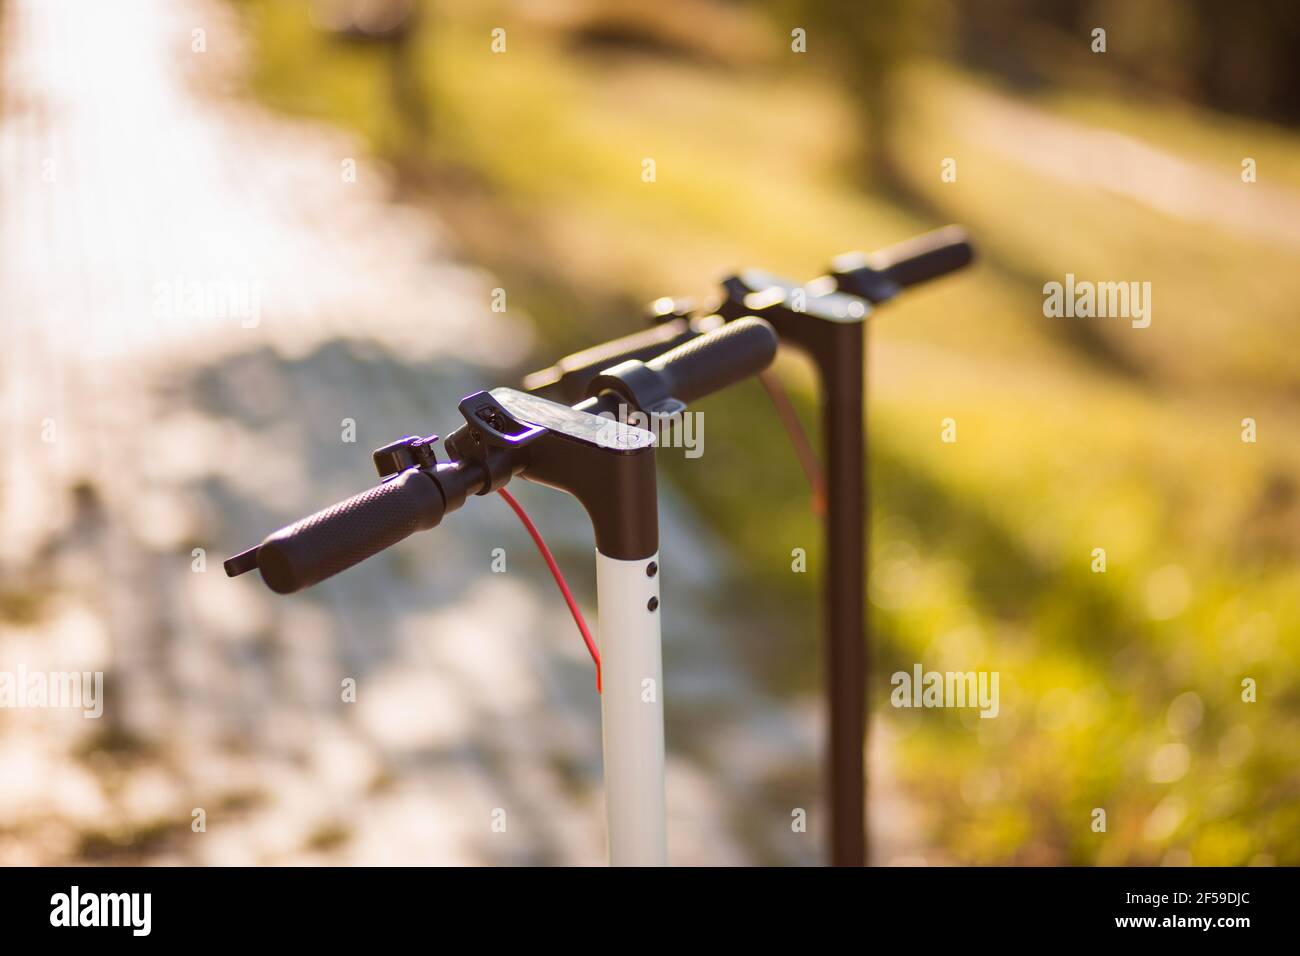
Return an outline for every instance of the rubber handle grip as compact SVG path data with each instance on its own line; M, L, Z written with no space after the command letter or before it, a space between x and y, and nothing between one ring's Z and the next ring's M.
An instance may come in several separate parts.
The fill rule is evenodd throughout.
M312 585L356 564L416 532L437 526L445 511L443 496L435 480L417 468L411 468L390 480L322 510L268 536L257 552L258 567L266 584L276 593L287 594Z
M663 376L667 394L688 403L759 373L768 367L776 355L778 340L772 326L762 319L750 316L738 319L683 344L647 362L646 366Z
M573 404L585 398L588 383L602 370L629 360L646 361L696 336L685 319L676 319L610 341L564 357L551 367L525 376L523 383L526 390L563 404Z
M948 226L913 238L870 254L849 253L836 257L832 264L832 271L839 281L840 290L854 294L864 294L864 290L857 288L855 272L861 269L877 274L868 278L882 277L904 288L937 278L965 267L974 259L974 251L963 229L958 226Z

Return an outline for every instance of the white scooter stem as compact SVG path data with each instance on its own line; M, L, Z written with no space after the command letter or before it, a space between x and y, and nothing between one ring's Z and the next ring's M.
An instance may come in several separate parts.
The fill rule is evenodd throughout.
M665 758L658 555L636 560L619 560L597 552L598 639L602 673L601 707L609 863L614 866L663 866L666 862L666 833L664 768Z

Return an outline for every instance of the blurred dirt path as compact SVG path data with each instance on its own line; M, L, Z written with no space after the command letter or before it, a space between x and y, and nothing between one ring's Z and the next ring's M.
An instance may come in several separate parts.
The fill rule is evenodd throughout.
M969 134L1006 158L1073 187L1098 188L1174 218L1226 228L1238 234L1293 246L1300 245L1300 194L1289 188L1262 181L1243 188L1239 170L1188 159L1122 133L1051 115L1046 111L986 91L965 91L970 106L959 113Z
M336 131L271 115L237 96L241 36L228 7L203 1L3 0L0 4L0 302L5 453L0 491L0 669L106 671L104 718L57 710L0 710L0 863L131 862L600 863L603 859L599 715L589 662L539 559L507 508L485 499L424 540L411 541L300 597L273 600L254 577L226 580L219 562L286 521L373 483L367 450L404 433L447 430L461 394L504 377L530 344L526 320L489 312L491 279L456 259L433 216L393 201L383 171ZM676 863L813 862L820 858L816 719L806 705L784 705L756 688L739 657L745 633L714 608L727 557L669 493L663 507L670 768L671 857ZM594 593L588 529L578 506L542 489L520 488L582 596ZM791 833L792 807L811 809L810 832ZM506 551L508 573L490 573L494 548ZM356 680L356 703L341 701L345 679ZM506 810L506 832L491 829L497 809Z

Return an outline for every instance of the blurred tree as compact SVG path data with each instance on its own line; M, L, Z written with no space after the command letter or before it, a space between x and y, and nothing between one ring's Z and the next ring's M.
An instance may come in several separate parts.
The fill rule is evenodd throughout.
M1140 5L1120 0L1058 0L1048 5L1025 0L967 0L952 4L949 43L962 61L1023 85L1123 86L1127 92L1138 90L1171 95L1228 112L1292 123L1300 120L1300 7L1292 0L1257 0L1227 4L1217 0L1148 0ZM1092 53L1089 43L1091 31L1098 26L1107 29L1107 51L1103 57Z
M1228 112L1289 123L1300 122L1300 4L1292 0L1256 0L1226 4L1218 0L1147 0L1139 5L1123 0L961 0L772 0L768 7L782 18L808 27L810 55L829 51L833 70L854 98L863 121L866 168L883 185L899 185L888 143L897 103L892 94L893 77L908 58L925 51L947 52L964 63L1026 88L1049 86L1117 88L1173 96ZM1098 26L1107 29L1107 50L1103 56L1091 52L1091 31Z
M418 45L421 10L417 0L313 0L311 11L313 23L320 29L352 42L386 47L392 101L402 121L402 128L410 140L409 151L417 155L426 145L431 123L430 107L421 82Z
M855 0L797 0L777 6L798 25L806 25L810 55L817 56L819 47L829 52L836 70L855 101L863 125L862 162L866 177L882 188L902 188L903 182L890 151L891 131L896 112L892 80L897 69L914 50L913 23L927 5L905 0L875 0L867 5Z

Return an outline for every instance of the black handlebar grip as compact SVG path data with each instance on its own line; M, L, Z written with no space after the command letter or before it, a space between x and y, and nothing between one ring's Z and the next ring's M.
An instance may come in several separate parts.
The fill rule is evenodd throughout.
M417 468L411 468L386 482L322 510L268 536L257 552L258 567L266 584L277 593L286 594L305 588L348 568L418 531L432 528L441 521L445 509L443 496L435 480Z
M647 360L697 336L686 319L680 317L564 357L551 367L528 375L522 380L525 389L566 405L576 403L585 396L588 383L602 370L628 360Z
M963 229L954 225L932 231L870 254L854 252L837 256L832 263L832 271L842 291L873 298L869 291L883 278L903 288L931 280L963 268L974 259L974 251Z
M778 340L772 326L762 319L750 316L728 323L713 331L685 343L647 362L647 367L661 374L668 394L684 402L690 402L761 372L769 366L776 355Z

